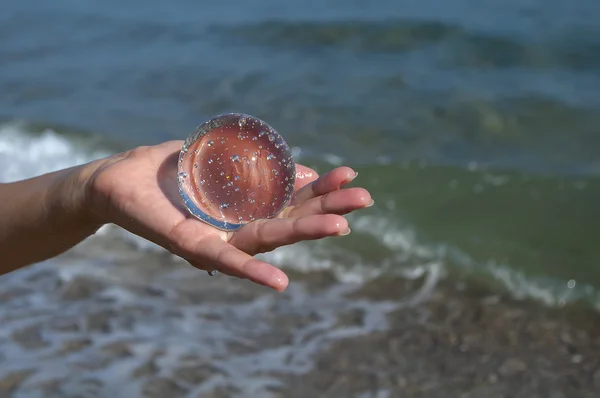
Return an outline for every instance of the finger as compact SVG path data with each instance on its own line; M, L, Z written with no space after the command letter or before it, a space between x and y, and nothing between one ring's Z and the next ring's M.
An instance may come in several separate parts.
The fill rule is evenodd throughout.
M230 243L241 250L248 253L262 253L274 250L279 247L296 243L300 241L320 239L325 237L346 235L350 232L347 221L344 217L332 214L325 215L314 215L297 218L287 218L264 220L258 220L245 226L233 235Z
M299 164L296 164L295 188L294 191L297 191L308 184L316 180L319 176L317 172L310 168Z
M295 207L289 212L288 217L299 217L317 214L336 214L340 215L347 214L356 210L372 206L374 203L369 192L363 188L350 188L346 189L334 191L318 197L310 199L302 203Z
M209 270L214 270L228 275L250 280L255 283L272 288L278 291L283 291L287 286L289 281L285 273L272 265L258 260L221 239L217 235L205 239L202 245L202 252L201 257L205 259L202 263L202 269ZM195 264L193 258L190 263Z
M344 166L336 168L321 176L316 180L300 189L294 196L291 204L298 204L312 198L317 197L338 189L354 180L357 174L353 169Z
M261 285L270 287L282 292L287 287L288 279L285 273L272 265L255 259L248 254L241 251L225 241L224 236L216 233L207 233L205 223L191 219L187 219L174 226L169 234L170 250L174 253L184 258L193 265L200 264L202 270L215 270L230 275L250 280Z

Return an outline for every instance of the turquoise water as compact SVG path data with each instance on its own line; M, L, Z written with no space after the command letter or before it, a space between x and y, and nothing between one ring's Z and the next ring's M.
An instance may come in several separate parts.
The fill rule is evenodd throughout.
M184 138L200 123L220 112L247 112L269 122L294 148L300 160L323 171L342 162L360 170L359 182L371 190L378 206L353 219L355 235L343 241L324 241L318 261L328 261L340 269L362 267L391 273L412 265L440 260L448 270L459 270L499 280L516 291L542 287L559 302L567 287L572 297L582 295L595 299L594 286L600 286L599 246L600 180L600 5L596 0L564 1L382 1L369 5L356 1L277 2L272 0L203 2L191 1L98 2L61 0L42 2L9 0L0 14L0 116L6 122L0 134L2 180L30 174L38 166L9 156L10 141L38 148L28 153L49 168L63 165L53 157L56 141L41 133L48 126L68 141L58 141L68 153L108 152L131 146ZM28 124L14 127L14 120L25 120Z

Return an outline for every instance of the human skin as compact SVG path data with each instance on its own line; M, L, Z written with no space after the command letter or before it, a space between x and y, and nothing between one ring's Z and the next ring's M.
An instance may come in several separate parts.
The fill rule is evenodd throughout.
M350 167L338 167L319 177L315 170L296 164L297 175L294 195L291 202L277 218L252 222L233 232L222 231L194 218L182 205L177 188L176 174L177 160L183 141L170 141L154 146L139 147L110 157L25 180L0 185L0 275L61 254L95 233L103 225L112 223L159 245L186 260L196 268L207 271L213 270L282 291L287 287L289 280L284 272L271 264L257 260L252 256L301 241L346 235L351 232L344 214L373 205L373 201L368 191L361 187L343 188L358 175Z

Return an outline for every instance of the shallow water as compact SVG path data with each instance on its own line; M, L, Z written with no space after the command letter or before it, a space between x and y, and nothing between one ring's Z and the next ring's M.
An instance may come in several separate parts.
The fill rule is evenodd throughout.
M342 163L354 166L360 174L358 181L372 191L377 206L350 218L355 236L281 249L268 257L279 264L305 269L333 268L342 280L357 280L435 263L450 272L467 272L492 281L520 296L534 296L553 306L583 297L596 303L600 274L596 265L599 203L600 47L600 5L595 1L440 1L378 2L376 6L347 1L321 2L229 1L207 4L199 2L78 2L61 0L52 2L10 1L4 4L0 24L0 116L6 121L0 129L0 180L9 181L91 159L131 146L187 137L199 123L221 112L240 111L262 118L284 136L299 160L322 171Z
M109 397L164 397L253 396L270 397L275 388L285 385L283 377L303 374L315 368L313 356L339 339L364 335L387 328L386 314L411 302L362 299L348 300L343 296L359 288L361 284L340 284L316 293L303 283L296 283L283 295L247 283L241 284L223 277L211 279L181 261L162 255L140 253L117 243L102 243L102 237L95 237L59 261L51 260L5 276L0 287L0 364L0 395L17 379L14 397ZM364 311L367 315L361 325L339 325L339 318L354 311ZM93 262L85 260L99 252L110 253L110 258L97 256ZM417 294L409 300L420 300Z

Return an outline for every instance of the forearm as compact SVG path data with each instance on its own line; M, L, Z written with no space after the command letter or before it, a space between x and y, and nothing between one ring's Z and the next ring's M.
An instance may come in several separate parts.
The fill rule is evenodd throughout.
M100 225L94 218L88 206L86 187L86 182L91 172L88 165L58 171L26 180L0 185L0 275L16 269L57 255L72 247L97 231Z

